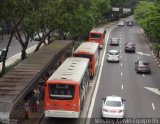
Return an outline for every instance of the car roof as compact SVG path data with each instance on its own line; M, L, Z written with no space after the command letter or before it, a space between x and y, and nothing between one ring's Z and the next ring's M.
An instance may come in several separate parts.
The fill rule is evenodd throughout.
M112 49L114 50L109 50L109 52L118 52L118 50L116 50Z
M109 101L121 101L123 99L121 97L113 95L114 96L106 96L106 100Z

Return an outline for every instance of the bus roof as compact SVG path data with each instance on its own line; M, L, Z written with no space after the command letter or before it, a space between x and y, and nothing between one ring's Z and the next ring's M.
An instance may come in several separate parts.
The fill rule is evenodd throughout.
M92 33L104 33L105 29L103 28L94 28L89 32Z
M91 54L95 54L96 50L97 51L99 44L95 42L83 42L75 51L74 53L87 52Z
M51 76L48 80L48 81L55 80L72 80L76 82L81 82L82 79L85 72L88 67L89 63L89 59L87 58L73 57L69 57L71 58L67 58L61 65Z

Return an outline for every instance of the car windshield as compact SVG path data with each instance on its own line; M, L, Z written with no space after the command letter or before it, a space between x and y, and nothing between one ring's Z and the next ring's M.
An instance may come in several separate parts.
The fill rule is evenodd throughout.
M106 104L106 106L115 107L120 107L121 106L121 102L119 101L107 101Z
M109 52L109 55L118 55L118 52Z

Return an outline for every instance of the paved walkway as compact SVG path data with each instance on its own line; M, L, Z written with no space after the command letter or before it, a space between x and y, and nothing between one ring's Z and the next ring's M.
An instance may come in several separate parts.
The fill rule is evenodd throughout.
M38 109L37 107L37 112L30 112L29 119L26 119L21 122L21 124L40 124L42 117L43 119L44 111L44 101L43 99L40 103Z

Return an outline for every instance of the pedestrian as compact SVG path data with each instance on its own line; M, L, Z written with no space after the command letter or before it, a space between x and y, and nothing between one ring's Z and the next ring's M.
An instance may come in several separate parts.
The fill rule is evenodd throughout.
M29 118L30 108L30 103L29 99L25 101L25 119L28 119Z
M37 99L35 93L33 91L33 94L31 98L32 110L32 112L37 112Z

